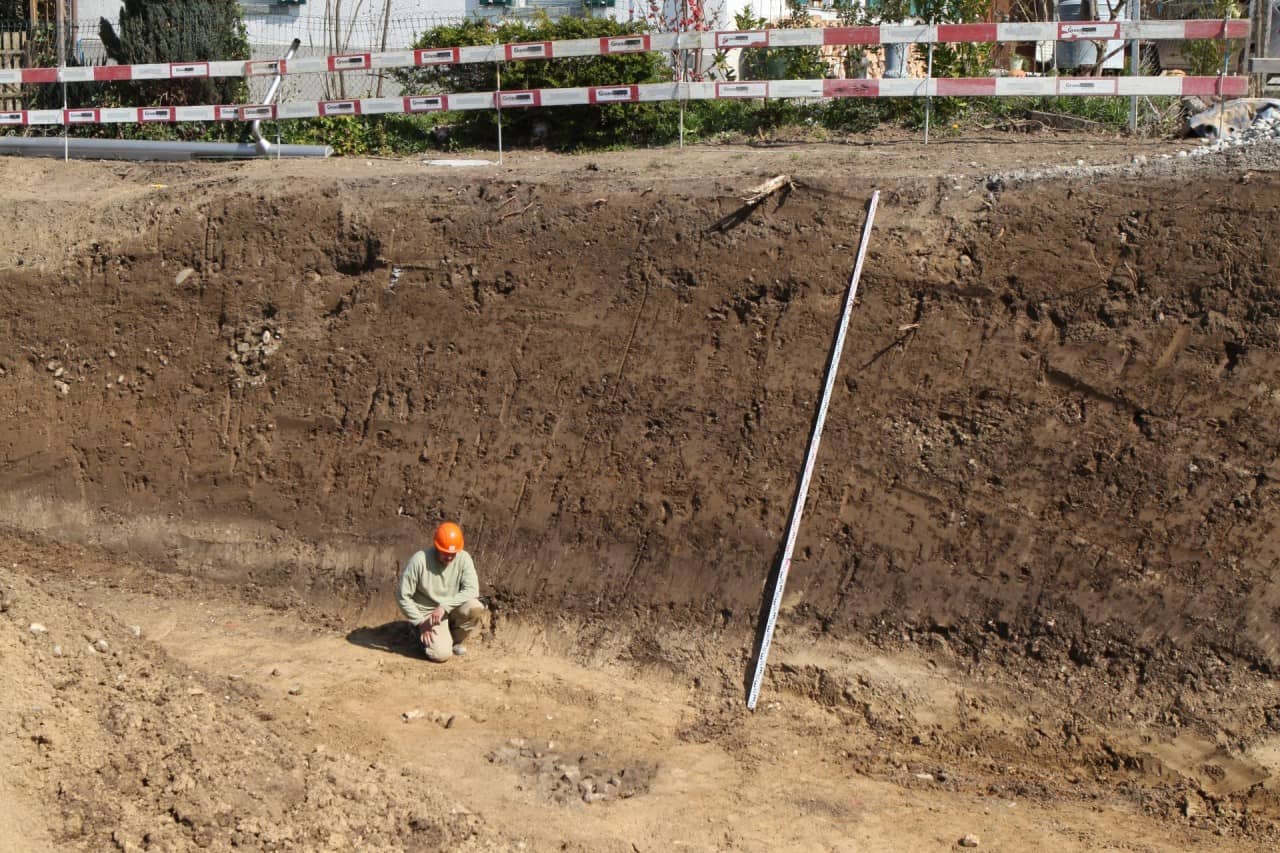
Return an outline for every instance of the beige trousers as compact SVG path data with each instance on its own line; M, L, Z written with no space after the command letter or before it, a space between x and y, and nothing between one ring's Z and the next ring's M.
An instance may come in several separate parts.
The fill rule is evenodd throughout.
M453 656L453 646L463 644L474 630L482 626L487 610L479 600L472 599L453 609L444 620L433 631L429 642L422 642L426 658L434 662L444 662ZM421 643L422 639L416 626L409 625L415 636Z

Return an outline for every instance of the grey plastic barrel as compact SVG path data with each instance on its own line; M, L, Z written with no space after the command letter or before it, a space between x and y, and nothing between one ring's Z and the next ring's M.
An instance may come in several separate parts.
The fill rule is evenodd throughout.
M884 45L885 63L885 69L883 74L884 78L904 78L908 76L907 69L907 60L909 53L909 45L904 43L890 43Z
M1097 47L1093 42L1086 40L1059 41L1056 42L1057 66L1062 69L1070 69L1093 65L1097 58ZM1065 22L1092 20L1086 0L1058 0L1058 10L1059 20Z

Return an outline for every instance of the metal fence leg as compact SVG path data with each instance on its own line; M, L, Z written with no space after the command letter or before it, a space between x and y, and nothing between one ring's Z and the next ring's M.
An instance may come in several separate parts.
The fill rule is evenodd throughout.
M1141 75L1140 41L1136 38L1131 41L1131 76L1137 76ZM1138 95L1130 96L1129 130L1131 135L1136 136L1138 121ZM1141 2L1131 2L1130 19L1136 22L1141 20Z
M926 111L924 129L924 144L927 146L929 142L929 138L931 118L931 106L932 96L929 89L933 82L932 73L934 49L934 43L930 42L928 46L928 53L926 79Z

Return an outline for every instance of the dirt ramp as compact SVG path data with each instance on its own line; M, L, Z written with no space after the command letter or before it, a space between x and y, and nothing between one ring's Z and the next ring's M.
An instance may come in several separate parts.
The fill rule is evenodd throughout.
M111 237L62 268L6 277L0 296L9 342L1 355L0 485L10 518L30 528L70 530L279 594L325 596L385 616L396 570L442 516L461 519L485 581L506 606L607 618L664 616L747 630L783 530L867 196L865 185L819 176L741 219L730 187L446 182L428 189L387 180L306 189L201 187L141 237ZM1274 666L1276 447L1276 332L1268 254L1280 185L1268 175L1234 186L1167 179L1094 188L1064 183L1009 189L983 182L902 185L886 195L789 589L788 617L835 632L903 626L1055 660L1139 659L1176 642Z
M112 616L56 596L6 567L0 570L0 645L9 683L0 710L13 728L0 753L23 771L6 812L38 816L19 831L28 846L45 827L58 849L141 850L358 848L373 850L507 850L512 843L437 790L434 775L419 765L394 770L319 746L303 753L290 739L312 725L282 721L262 707L263 694L237 677L221 678L191 670L167 656L138 626L122 625Z

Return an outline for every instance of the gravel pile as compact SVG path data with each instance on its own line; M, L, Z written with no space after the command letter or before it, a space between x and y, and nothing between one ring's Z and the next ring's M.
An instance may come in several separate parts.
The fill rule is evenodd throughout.
M1224 137L1194 152L1197 156L1232 148L1273 141L1280 139L1280 102L1273 102L1257 110L1251 123L1244 129L1229 133Z

